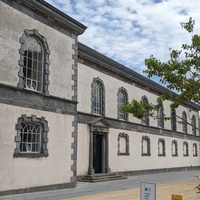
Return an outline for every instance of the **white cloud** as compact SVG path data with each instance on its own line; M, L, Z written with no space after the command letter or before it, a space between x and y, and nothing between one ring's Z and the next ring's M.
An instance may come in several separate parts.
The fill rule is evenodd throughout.
M185 43L189 41L190 37L180 26L180 22L187 21L191 17L196 20L196 25L195 30L200 33L200 23L199 6L199 0L128 0L70 0L45 0L59 9L88 27L83 35L79 36L79 41L89 46L128 67L135 70L140 73L145 68L143 60L153 54L154 55L162 60L167 60L169 55L169 47L180 49L182 43Z

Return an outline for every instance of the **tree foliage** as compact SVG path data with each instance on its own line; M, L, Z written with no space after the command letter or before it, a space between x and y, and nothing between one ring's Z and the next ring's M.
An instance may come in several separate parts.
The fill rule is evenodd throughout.
M147 59L145 59L145 64L147 68L144 72L150 79L154 76L159 77L161 83L162 83L169 89L176 92L177 94L170 92L166 92L156 99L160 106L164 100L171 100L171 104L170 107L174 109L183 103L191 101L199 105L200 103L200 35L194 34L195 21L190 18L188 22L181 22L182 28L186 30L191 36L191 44L182 44L181 50L169 49L170 53L170 58L167 62L163 62L158 59L152 55ZM145 108L149 107L147 108L152 112L160 108L159 106L150 104L145 106L142 101L132 100L133 101L122 108L126 112L132 113L134 117L141 119L144 112Z

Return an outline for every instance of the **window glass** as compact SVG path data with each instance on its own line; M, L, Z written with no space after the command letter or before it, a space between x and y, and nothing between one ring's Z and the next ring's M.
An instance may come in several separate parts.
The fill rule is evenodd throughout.
M122 106L127 104L127 97L126 93L122 90L121 89L118 93L118 118L123 120L127 120L127 116L126 111L125 113L122 109Z
M98 115L102 115L102 88L101 84L97 81L96 81L93 86L92 93L92 105L93 113Z
M20 150L20 152L33 152L37 153L41 152L41 141L42 125L40 124L36 124L24 123L22 124L21 133Z

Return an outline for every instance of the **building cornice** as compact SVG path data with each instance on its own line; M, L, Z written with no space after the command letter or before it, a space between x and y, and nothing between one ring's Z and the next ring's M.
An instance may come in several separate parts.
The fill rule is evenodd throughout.
M52 24L56 24L57 27L60 27L60 29L66 29L76 35L79 35L83 33L87 27L69 16L62 12L43 0L2 0L3 2L28 15L48 25L52 26ZM40 16L41 17L36 16L36 14Z

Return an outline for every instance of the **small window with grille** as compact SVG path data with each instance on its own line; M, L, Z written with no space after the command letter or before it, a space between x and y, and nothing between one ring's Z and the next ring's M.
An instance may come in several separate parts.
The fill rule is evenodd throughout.
M173 157L177 157L178 155L178 145L176 140L173 140L171 146L172 155Z
M22 117L18 119L18 123L16 125L17 135L15 138L16 146L14 154L15 157L26 156L48 156L47 142L48 142L47 134L49 129L48 130L48 125L46 119L45 121L44 117L38 118L34 115L30 116L32 117L27 117L26 115L22 115Z
M141 146L142 150L141 148L142 152L141 155L144 156L151 156L151 152L150 139L148 136L143 136L141 142Z

